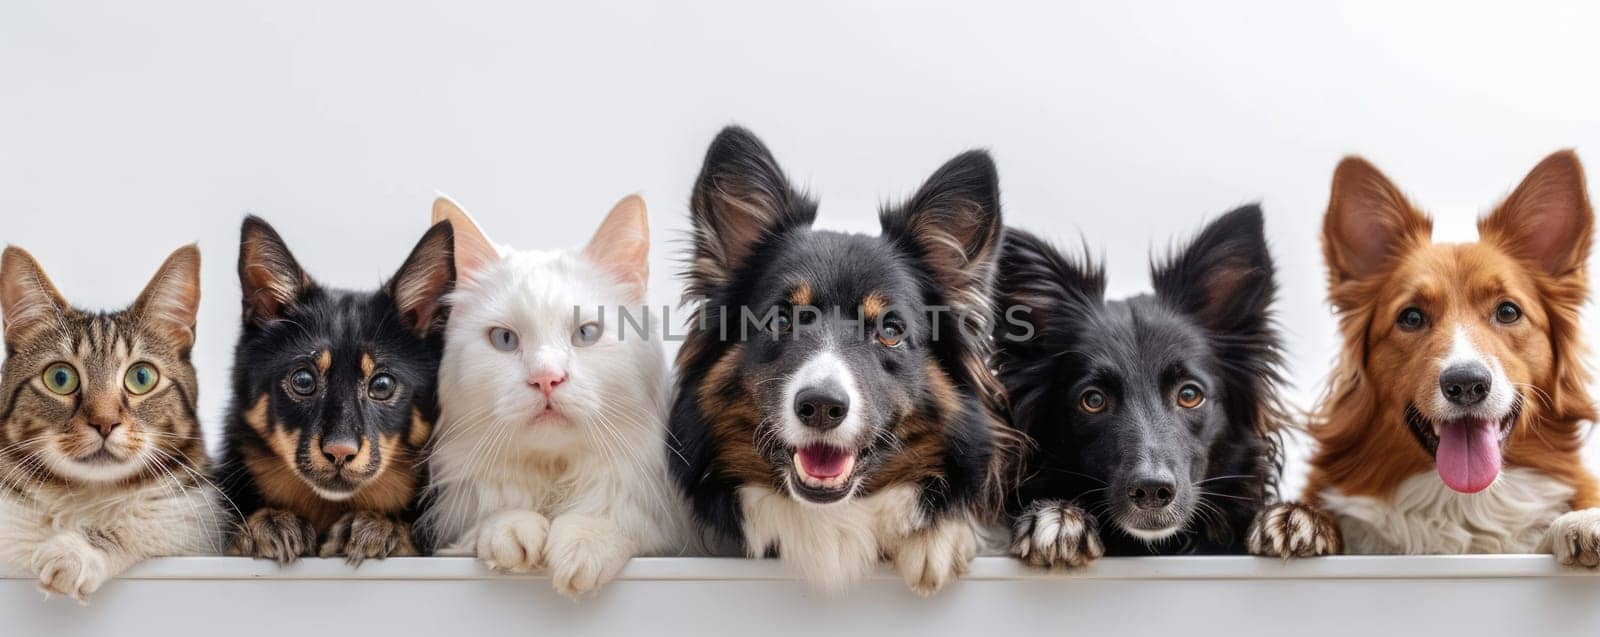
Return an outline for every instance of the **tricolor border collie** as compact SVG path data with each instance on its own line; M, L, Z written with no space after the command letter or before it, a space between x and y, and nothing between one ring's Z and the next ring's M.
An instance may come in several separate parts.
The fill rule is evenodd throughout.
M750 556L779 556L820 589L838 592L888 558L915 591L930 595L966 569L978 546L974 519L996 512L1014 440L1000 418L1004 395L988 368L992 269L1002 228L995 166L987 154L976 150L955 157L933 174L909 202L880 211L881 236L814 230L817 202L793 187L765 146L747 130L731 126L713 140L692 195L693 247L686 294L698 305L678 358L680 378L670 423L675 473L701 521L728 538L738 539Z
M1074 261L1029 232L1008 228L1002 255L997 307L1025 309L1035 332L1028 336L1008 321L998 326L996 367L1010 397L1012 424L1034 440L1017 497L1006 500L1014 519L1011 554L1037 567L1079 567L1102 555L1243 554L1245 532L1275 488L1279 471L1277 434L1284 419L1277 388L1281 381L1282 348L1271 317L1276 286L1260 208L1248 205L1216 218L1187 245L1151 268L1154 293L1107 301L1102 267Z
M1585 387L1579 313L1587 295L1586 272L1594 221L1581 166L1574 152L1562 151L1543 159L1499 207L1478 222L1478 242L1442 245L1431 240L1432 223L1376 168L1360 158L1346 158L1336 169L1322 234L1331 301L1338 313L1345 345L1311 430L1317 444L1303 504L1283 504L1264 513L1250 541L1253 553L1288 557L1348 552L1414 554L1553 552L1564 565L1600 565L1600 508L1595 479L1580 463L1581 423L1597 415Z

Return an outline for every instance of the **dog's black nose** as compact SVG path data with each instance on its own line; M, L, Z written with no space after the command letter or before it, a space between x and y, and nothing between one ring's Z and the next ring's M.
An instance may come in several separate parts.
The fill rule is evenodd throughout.
M1440 389L1446 400L1456 405L1465 406L1475 405L1484 401L1488 395L1492 380L1491 372L1482 362L1471 362L1452 365L1441 372L1439 379Z
M840 425L847 416L849 408L849 399L841 389L829 387L809 387L799 391L795 397L794 409L802 424L808 427L825 430L830 430Z
M1138 509L1152 510L1164 508L1172 502L1175 496L1175 484L1170 480L1155 478L1143 478L1135 481L1128 489L1128 497Z

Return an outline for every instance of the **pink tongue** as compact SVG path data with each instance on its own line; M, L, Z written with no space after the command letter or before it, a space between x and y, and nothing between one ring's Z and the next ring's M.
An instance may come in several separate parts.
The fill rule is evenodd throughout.
M845 452L830 446L818 444L805 447L799 450L799 454L802 468L809 476L822 479L837 477L845 471L849 457Z
M1493 483L1501 468L1498 422L1485 420L1463 419L1443 423L1438 433L1439 442L1435 456L1437 470L1444 483L1453 490L1463 493L1475 493L1483 490Z

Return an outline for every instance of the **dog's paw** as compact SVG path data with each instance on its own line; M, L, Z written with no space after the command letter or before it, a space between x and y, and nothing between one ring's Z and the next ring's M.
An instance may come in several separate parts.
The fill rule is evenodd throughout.
M90 544L81 534L73 532L63 532L57 534L35 549L32 559L39 579L38 588L48 595L65 596L86 604L89 596L114 574L109 558L104 552Z
M550 530L550 521L538 512L526 510L510 510L492 515L481 524L477 537L477 556L492 569L516 573L527 573L543 568L545 546Z
M603 518L573 514L557 517L550 526L549 537L545 547L545 560L551 571L553 585L558 592L575 599L581 595L598 589L613 578L634 554L634 543L611 521Z
M1567 513L1555 519L1548 529L1547 540L1552 553L1561 564L1568 566L1579 566L1589 568L1600 566L1600 508L1590 508Z
M1081 508L1055 500L1034 501L1015 521L1013 527L1012 555L1032 566L1044 568L1069 568L1082 567L1104 555L1104 546L1098 534L1095 518Z
M1334 519L1326 513L1314 507L1294 502L1287 502L1271 506L1258 513L1247 534L1247 550L1253 555L1286 559L1340 554L1342 550L1342 534Z
M330 527L319 551L320 558L343 556L350 565L359 566L365 559L380 559L388 557L413 556L418 554L412 538L412 528L410 524L379 513L367 511L357 511L345 514Z
M921 596L930 596L938 592L949 582L966 573L977 550L978 541L976 531L964 517L940 519L928 527L914 532L900 541L892 556L893 565L912 590Z
M227 554L275 560L283 565L295 562L302 556L310 556L317 545L317 533L308 521L290 512L276 509L260 509L236 525L234 537Z

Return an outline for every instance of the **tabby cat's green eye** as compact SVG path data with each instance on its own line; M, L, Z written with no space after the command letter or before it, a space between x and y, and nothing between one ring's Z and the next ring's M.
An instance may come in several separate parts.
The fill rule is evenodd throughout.
M71 365L64 363L56 363L49 366L43 374L42 379L47 388L52 392L62 395L69 395L75 392L79 384L79 378L77 372Z
M146 363L137 363L129 369L124 379L125 387L130 394L140 395L150 392L156 385L160 377L154 367Z

